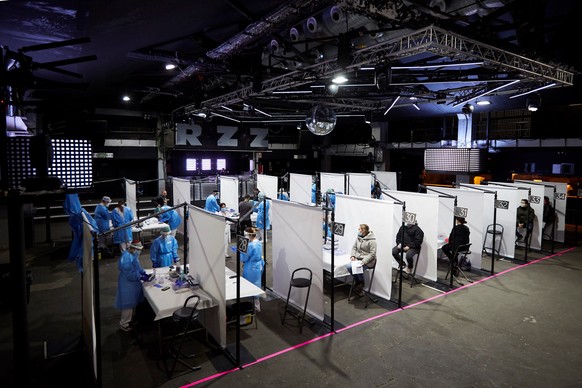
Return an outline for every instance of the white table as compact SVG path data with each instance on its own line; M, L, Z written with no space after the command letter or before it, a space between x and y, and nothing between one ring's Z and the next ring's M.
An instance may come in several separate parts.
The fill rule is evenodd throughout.
M144 296L152 308L155 314L154 322L166 318L171 317L175 310L181 307L189 296L197 295L201 298L197 309L204 309L212 307L215 305L210 296L200 288L180 292L176 292L171 288L172 282L168 277L169 267L156 268L157 279L143 283ZM162 291L165 286L170 286L170 290ZM150 269L147 273L153 273ZM161 284L163 278L163 283Z
M250 297L267 295L262 289L241 276L240 281L240 295L241 299ZM226 288L225 292L227 301L236 299L236 285L237 281L236 277L236 273L227 267L225 267L225 274Z
M142 233L145 232L147 233L150 241L156 238L160 234L160 230L165 227L169 227L167 223L160 222L155 218L150 218L142 223L140 227L138 223L132 227L132 234L137 234L139 240L142 240Z
M334 269L333 273L335 278L342 277L350 275L345 266L351 262L350 257L350 253L344 251L337 248L334 252ZM323 249L323 267L325 271L331 272L331 250Z

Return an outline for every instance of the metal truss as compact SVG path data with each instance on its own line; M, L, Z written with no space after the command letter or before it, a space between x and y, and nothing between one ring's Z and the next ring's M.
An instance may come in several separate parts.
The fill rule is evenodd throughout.
M351 64L345 68L347 72L352 71L364 66L376 65L428 52L445 57L453 57L464 60L477 60L485 62L484 66L496 68L502 71L516 70L525 80L554 83L558 86L572 86L574 74L555 65L547 64L499 49L432 26L407 33L400 36L353 52L353 59ZM336 60L332 59L281 75L262 82L261 94L254 92L252 86L248 86L224 95L204 101L201 106L208 109L240 103L254 96L259 97L272 96L273 91L289 90L327 78L338 71ZM365 108L378 102L366 102L360 100L356 103L350 102L354 107ZM199 110L192 104L184 107L187 113ZM475 87L474 92L483 92L483 89ZM468 99L468 94L460 97Z

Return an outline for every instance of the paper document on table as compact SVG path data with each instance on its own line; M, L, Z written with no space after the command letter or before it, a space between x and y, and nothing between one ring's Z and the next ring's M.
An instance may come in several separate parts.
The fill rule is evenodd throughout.
M363 266L362 261L357 260L351 262L352 270L352 274L362 274L363 272Z

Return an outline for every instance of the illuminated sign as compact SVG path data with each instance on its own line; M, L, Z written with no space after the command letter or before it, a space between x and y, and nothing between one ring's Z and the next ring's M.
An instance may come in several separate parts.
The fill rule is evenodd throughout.
M244 134L240 128L232 126L226 126L220 125L216 126L216 134L204 133L203 128L197 124L177 123L176 126L175 143L176 145L196 147L206 147L235 148L239 147L250 148L259 148L264 149L268 148L268 142L266 139L268 132L268 128L249 128L249 135ZM205 132L214 132L208 130Z

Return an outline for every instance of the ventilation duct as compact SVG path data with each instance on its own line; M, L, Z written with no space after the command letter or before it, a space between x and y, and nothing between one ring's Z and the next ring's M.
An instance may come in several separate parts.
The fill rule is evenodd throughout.
M317 35L318 32L320 32L321 28L316 18L314 17L309 17L305 22L305 26L304 30L310 34L313 35Z
M429 7L432 8L438 8L441 12L445 13L469 16L477 14L480 16L484 16L488 14L494 9L502 7L508 3L508 0L484 0L480 1L468 0L453 0L449 1L441 0L431 0Z
M325 28L328 32L332 34L336 34L338 26L345 31L346 27L345 18L345 14L341 8L337 6L332 7L327 9L322 13L322 20Z

